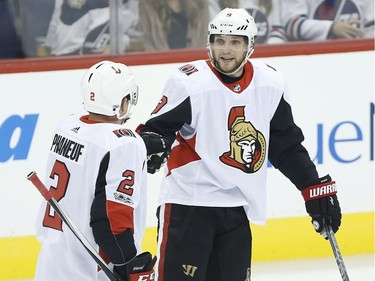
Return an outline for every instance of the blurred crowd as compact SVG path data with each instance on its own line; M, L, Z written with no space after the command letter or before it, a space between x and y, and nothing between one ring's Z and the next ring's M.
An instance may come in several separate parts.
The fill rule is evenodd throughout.
M113 53L110 40L115 37L117 46L121 53L137 51L148 51L187 48L204 48L206 44L207 25L213 16L225 7L243 7L253 16L258 27L258 36L256 44L281 44L293 41L312 40L323 40L341 38L374 38L374 0L110 0L0 0L0 58L14 58ZM110 30L116 30L117 38Z

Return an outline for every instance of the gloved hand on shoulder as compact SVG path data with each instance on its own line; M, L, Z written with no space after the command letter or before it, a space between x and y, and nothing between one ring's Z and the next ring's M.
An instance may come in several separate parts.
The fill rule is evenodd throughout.
M326 175L302 190L302 195L305 201L306 210L312 219L311 221L313 225L315 230L319 233L327 240L327 236L325 232L325 225L331 225L333 232L337 232L341 224L341 217L342 219L341 209L337 197L336 184L329 175Z

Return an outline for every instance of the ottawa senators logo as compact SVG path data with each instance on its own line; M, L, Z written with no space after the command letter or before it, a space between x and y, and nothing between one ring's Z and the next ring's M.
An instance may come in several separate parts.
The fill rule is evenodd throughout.
M233 107L230 111L228 118L228 129L230 133L230 151L224 153L219 157L220 161L227 165L237 168L246 173L256 173L261 167L265 160L265 155L266 143L263 134L254 127L251 122L245 121L244 110L244 105L239 107Z
M131 130L127 129L123 128L125 129L118 129L113 131L114 134L119 138L126 136L129 137L136 137L134 133Z
M189 76L190 75L193 73L198 71L199 70L195 67L196 66L191 64L187 64L183 66L178 69L183 73L184 73Z

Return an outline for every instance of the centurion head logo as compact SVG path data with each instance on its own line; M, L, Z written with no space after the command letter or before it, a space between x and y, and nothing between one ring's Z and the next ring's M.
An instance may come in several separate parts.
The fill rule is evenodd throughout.
M230 151L224 153L220 156L220 160L225 164L239 169L247 173L253 173L259 171L265 160L265 155L266 143L263 134L254 127L251 122L245 120L244 105L239 107L233 107L230 111L228 118L228 129L230 133L229 139L230 143Z

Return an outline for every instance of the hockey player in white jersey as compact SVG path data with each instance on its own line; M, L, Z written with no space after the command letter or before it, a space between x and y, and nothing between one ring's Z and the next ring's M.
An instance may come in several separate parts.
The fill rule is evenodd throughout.
M264 224L266 220L266 187L267 159L288 178L300 190L305 201L307 213L311 216L316 231L322 234L325 225L330 224L336 233L341 223L341 212L334 183L328 175L321 177L301 142L305 139L300 128L294 123L286 86L282 74L272 67L258 60L248 60L254 50L254 41L257 34L257 29L253 18L243 9L226 8L217 14L208 25L208 41L209 59L194 61L180 67L169 77L163 90L161 99L148 120L136 129L145 141L149 157L148 168L150 173L156 172L169 155L165 168L165 176L161 184L158 211L158 260L155 270L157 281L204 281L208 280L223 281L237 281L250 280L250 273L252 240L249 221L258 224Z
M141 137L123 125L131 114L131 108L137 103L138 91L134 76L126 65L109 61L102 61L88 69L82 80L81 89L85 112L71 115L62 120L56 129L49 148L45 184L73 222L118 276L119 280L130 281L142 276L143 280L153 280L153 261L150 253L142 254L141 243L145 228L147 193L146 149ZM42 244L37 264L35 281L54 280L58 281L75 280L85 281L109 280L66 225L47 203L43 203L38 214L36 230L37 238Z

